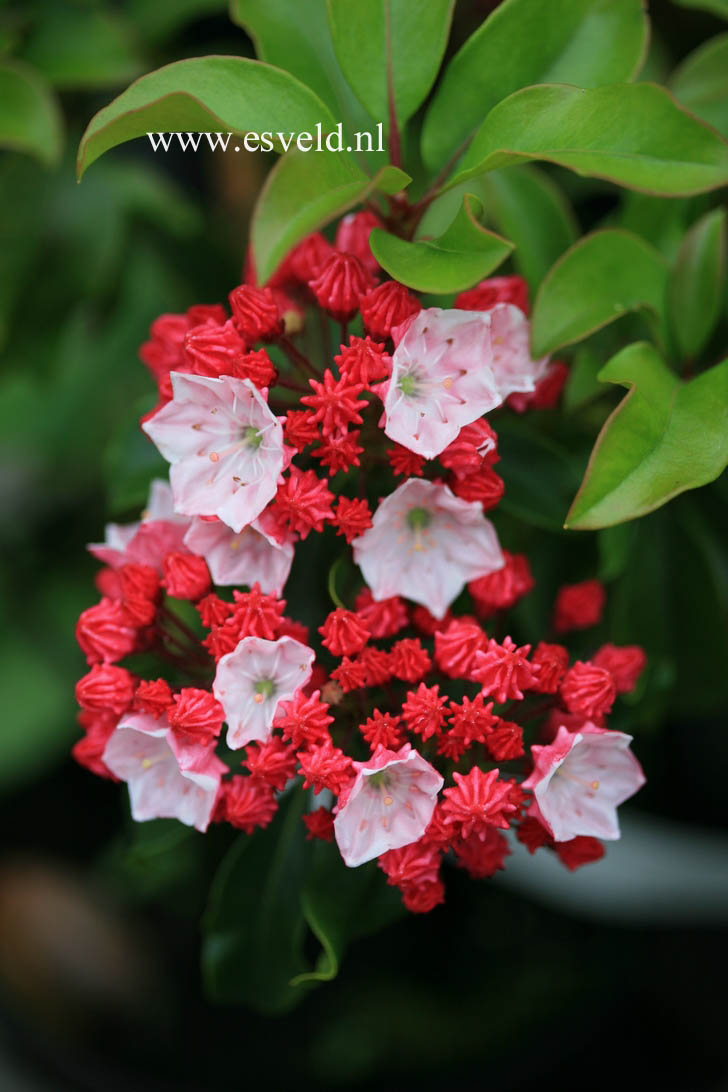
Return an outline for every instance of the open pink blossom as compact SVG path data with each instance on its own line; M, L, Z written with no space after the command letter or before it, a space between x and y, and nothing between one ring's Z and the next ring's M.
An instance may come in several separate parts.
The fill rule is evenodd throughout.
M158 818L174 818L201 831L206 830L214 808L223 773L227 771L226 765L214 755L214 745L182 744L171 729L165 717L158 719L148 714L130 714L122 717L105 746L102 759L107 768L119 779L128 782L132 816L137 822Z
M147 504L140 521L122 525L113 523L105 525L105 542L89 544L87 548L92 555L105 564L115 569L129 563L149 565L161 574L163 558L169 553L185 552L184 538L190 523L189 519L174 512L171 488L166 480L156 479L151 482Z
M254 637L245 637L233 651L223 656L219 661L212 691L223 707L228 728L226 743L232 749L237 749L252 741L264 741L271 736L273 723L280 702L290 700L309 679L315 655L314 651L291 637L285 636L275 641Z
M456 497L448 486L419 479L409 479L379 504L370 528L353 542L354 560L360 567L376 601L399 595L424 605L436 618L441 619L466 583L499 569L505 564L493 525L484 516L480 502L469 502Z
M443 778L416 750L406 743L400 750L392 751L380 746L366 763L355 762L356 777L349 789L340 797L334 822L335 837L346 866L355 867L375 858L388 850L397 849L417 841L424 833L431 820Z
M578 836L591 836L609 840L619 839L620 835L616 807L640 789L646 781L641 766L629 749L632 737L622 732L601 729L587 721L577 732L572 733L562 724L552 744L532 747L535 769L522 786L533 790L534 798L528 813L540 820L556 841L567 841Z
M174 398L143 424L144 429L171 465L170 478L176 512L190 516L215 515L237 532L256 518L275 495L279 476L284 466L284 449L281 423L270 410L263 396L250 380L223 376L219 379L171 372Z
M500 304L487 313L429 308L416 315L400 338L392 358L392 376L383 386L385 434L408 449L427 458L434 458L455 439L460 429L501 404L511 392L532 391L545 363L531 361L528 345L528 321L519 309L509 304ZM392 332L396 343L399 327Z
M237 533L220 520L194 519L185 536L184 543L191 552L205 559L214 583L221 586L238 585L252 585L257 582L264 593L279 595L289 575L294 555L294 545L289 539L280 543L270 529L270 525L265 513Z

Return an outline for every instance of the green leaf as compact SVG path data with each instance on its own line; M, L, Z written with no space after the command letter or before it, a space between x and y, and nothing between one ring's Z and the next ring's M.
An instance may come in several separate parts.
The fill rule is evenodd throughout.
M480 179L482 186L477 192L483 196L487 215L504 235L514 243L513 261L518 272L526 279L533 290L539 285L553 264L578 237L578 227L572 210L559 189L546 174L534 166L525 165L506 170L491 172Z
M152 131L186 132L225 131L242 134L250 131L288 134L314 131L320 122L324 133L334 130L335 123L330 111L312 91L286 72L248 58L212 56L175 62L140 78L92 119L85 132L79 148L77 168L79 179L90 164L111 148Z
M135 47L130 27L114 12L56 3L43 13L43 18L37 21L22 53L23 59L38 69L49 82L59 89L91 89L123 84L138 74L142 67L141 58Z
M490 111L448 186L453 186L483 172L530 159L542 159L568 168L581 175L599 177L633 189L665 196L683 196L712 190L728 183L728 142L682 108L667 91L651 83L616 85L591 89L552 85L532 87L516 92Z
M614 216L613 225L637 234L661 251L668 261L673 261L689 226L709 207L710 195L666 199L632 191L623 191L621 205Z
M573 212L559 189L544 172L535 166L524 165L479 176L444 192L429 205L418 227L419 237L436 236L442 233L455 216L466 193L474 193L484 203L486 222L512 241L515 247L512 257L516 270L524 276L534 290L554 263L579 235Z
M403 124L420 106L433 84L445 51L455 0L430 0L425 4L414 4L409 0L328 0L329 22L335 51L345 77L371 116L380 122L389 118L389 89L390 77L398 124Z
M593 87L632 79L638 72L647 48L647 21L641 0L504 0L468 40L450 62L427 113L422 134L422 152L425 163L433 170L440 169L473 135L487 113L506 96L531 84L568 83L583 87Z
M675 72L670 81L671 90L679 101L693 113L715 127L724 136L728 137L728 33L710 40L688 55Z
M627 347L610 360L599 375L602 381L620 384L631 390L607 420L596 442L583 481L567 517L566 528L587 530L609 526L652 512L678 494L716 479L728 461L728 359L686 384L673 374L649 343L641 342Z
M696 9L709 12L718 16L728 19L728 0L673 0L673 2L684 8Z
M372 179L359 169L347 153L325 152L308 153L292 151L282 158L269 175L257 201L251 225L251 236L258 275L262 283L268 279L287 252L309 232L322 226L352 206L361 203L374 190L394 195L411 181L408 175L393 166L382 167Z
M302 895L302 907L307 923L322 946L322 951L314 969L298 975L294 980L293 985L329 981L336 977L345 949L351 940L382 928L405 913L399 894L385 884L383 875L374 861L356 868L347 868L334 846L319 842L314 845L306 883Z
M234 22L243 27L253 40L258 58L285 70L312 89L349 131L366 128L369 117L344 78L335 55L329 25L326 0L244 0L231 0L230 13Z
M224 859L213 882L203 924L202 970L206 992L213 1001L220 1003L245 1003L266 1013L283 1012L304 997L305 991L291 985L291 979L307 970L302 948L306 927L301 908L300 895L306 871L305 829L301 819L306 794L297 790L284 799L274 822L263 831L256 831L254 836L240 835Z
M381 266L397 280L416 290L434 293L452 293L468 288L487 275L506 259L514 246L509 241L485 229L477 222L482 212L482 203L473 194L465 194L462 206L446 231L437 239L408 242L375 227L370 235L370 247Z
M532 350L536 358L578 341L628 312L644 308L659 316L663 313L667 266L661 255L639 236L617 229L606 229L586 236L574 245L556 264L543 282L534 303L531 327Z
M0 64L0 147L31 154L46 166L54 166L60 158L62 143L62 120L56 101L48 87L32 68L21 62L4 60Z
M684 359L690 360L698 356L708 342L718 320L721 308L725 278L726 239L725 234L725 210L716 209L699 220L684 238L668 281L668 318L671 331Z

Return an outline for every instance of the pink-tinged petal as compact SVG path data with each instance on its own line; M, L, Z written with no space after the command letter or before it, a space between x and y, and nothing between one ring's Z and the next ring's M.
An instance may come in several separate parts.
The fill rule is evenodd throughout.
M431 820L437 800L437 795L444 782L440 774L406 743L399 751L393 752L380 747L367 763L353 763L358 772L352 786L340 800L334 824L335 837L343 859L348 867L355 867L379 856L390 849L397 849L417 841L424 833Z
M223 656L219 661L212 691L223 707L228 728L226 743L232 749L237 749L252 741L264 741L270 737L280 702L291 700L299 689L308 682L315 655L313 650L290 637L284 636L275 641L254 637L245 637L233 651Z
M263 593L279 595L289 575L294 555L294 545L288 541L281 543L273 536L265 532L259 518L237 533L220 520L213 521L194 519L183 541L192 553L205 558L214 583L221 586L259 584Z
M400 595L427 607L436 618L441 618L467 582L502 568L505 562L493 525L484 517L481 502L469 502L456 497L448 486L419 479L409 479L381 502L373 518L372 527L353 542L354 560L359 565L375 599L380 600Z
M460 429L498 406L514 391L533 391L549 360L531 361L529 346L529 323L522 311L510 304L499 304L488 312L429 308L418 313L404 329L399 327L393 331L396 347L392 360L392 375L377 391L384 401L384 430L386 435L408 449L427 458L434 458L455 439Z
M174 398L143 424L144 429L171 465L170 478L176 512L188 516L216 516L237 532L257 518L275 494L279 476L284 467L285 457L281 423L271 412L264 397L250 381L224 376L218 379L172 372Z
M151 482L148 499L141 521L124 525L106 524L104 542L89 544L87 548L92 555L115 570L128 563L149 565L161 573L163 560L167 553L186 552L183 540L189 524L189 519L176 513L173 508L172 493L169 483L160 479L156 479Z
M512 303L498 303L489 313L491 325L492 367L500 391L504 399L512 393L533 391L539 379L543 376L549 362L548 356L533 362L530 353L530 324L524 313Z
M616 808L640 789L646 781L641 766L629 748L632 737L621 732L604 730L587 722L577 733L571 733L565 726L561 726L552 745L532 748L535 763L534 770L522 786L533 790L534 800L528 812L544 824L556 841L566 841L581 835L613 840L620 837Z
M386 436L428 459L435 457L455 438L460 428L500 404L502 399L491 368L490 319L482 313L429 308L416 315L399 341L392 359L392 372L384 398Z
M148 714L132 714L122 718L107 742L101 759L114 775L128 784L132 816L137 822L158 818L174 818L201 831L207 828L214 808L222 775L228 769L215 755L213 746L191 745L183 746L179 744L165 719L158 720Z

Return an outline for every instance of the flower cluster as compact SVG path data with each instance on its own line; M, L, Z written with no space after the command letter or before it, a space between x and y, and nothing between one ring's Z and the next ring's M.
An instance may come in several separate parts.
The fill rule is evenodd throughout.
M216 821L250 833L271 823L283 792L306 791L311 803L304 817L308 837L332 841L350 868L375 859L410 911L427 912L444 899L441 863L447 858L476 878L490 876L505 865L509 829L531 850L548 847L571 869L601 856L602 840L619 837L615 808L644 781L627 736L605 726L616 696L633 688L645 662L640 648L605 646L573 664L561 635L597 623L604 607L604 589L594 580L558 591L551 640L519 646L508 634L505 613L534 587L528 559L504 549L488 516L503 496L496 431L484 414L547 408L556 402L567 371L561 362L531 360L526 284L518 277L492 278L456 298L452 309L426 308L405 286L384 278L367 245L374 214L360 212L343 220L334 245L316 233L299 244L264 288L251 275L229 296L229 307L201 306L156 319L140 355L156 381L160 402L141 427L170 465L169 481L155 481L139 522L107 526L104 541L88 547L103 566L96 577L101 599L80 615L76 636L90 668L76 686L83 734L74 756L95 773L128 783L133 818L173 817L202 831ZM301 540L326 535L360 583L347 604L338 600L313 632L286 613L285 588ZM335 353L326 348L333 328L340 334Z

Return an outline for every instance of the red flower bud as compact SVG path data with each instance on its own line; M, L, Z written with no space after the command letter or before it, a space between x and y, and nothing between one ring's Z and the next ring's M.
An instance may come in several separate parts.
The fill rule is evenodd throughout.
M209 570L204 559L191 554L171 553L164 558L163 565L164 578L162 582L169 595L175 598L196 601L200 599L210 591L211 581Z
M309 281L309 285L320 306L334 318L341 322L345 322L352 318L358 309L361 297L374 285L374 279L364 268L359 260L351 255L334 252L325 263L318 275Z
M137 643L137 629L121 601L104 598L99 603L83 612L79 618L76 629L77 640L89 663L104 662L113 663L134 651Z
M79 704L86 710L102 713L107 712L119 717L130 707L134 696L135 684L133 676L124 668L107 663L103 664L94 664L90 672L79 680L76 686L76 697Z
M527 281L518 276L490 277L473 288L459 294L454 301L454 307L462 310L485 311L489 310L499 303L509 303L515 305L527 315L529 310Z
M369 246L369 238L373 228L383 226L376 214L369 210L363 210L356 213L349 214L342 218L338 226L335 242L335 249L356 256L367 271L375 276L378 272L380 267Z
M256 288L249 285L240 285L229 294L230 307L233 313L233 323L248 347L252 346L258 340L274 340L282 334L283 326L272 290L268 287Z
M422 309L418 299L412 295L405 286L395 281L387 281L370 291L361 299L360 308L364 323L368 331L376 338L385 339L390 337L392 329L416 314Z

